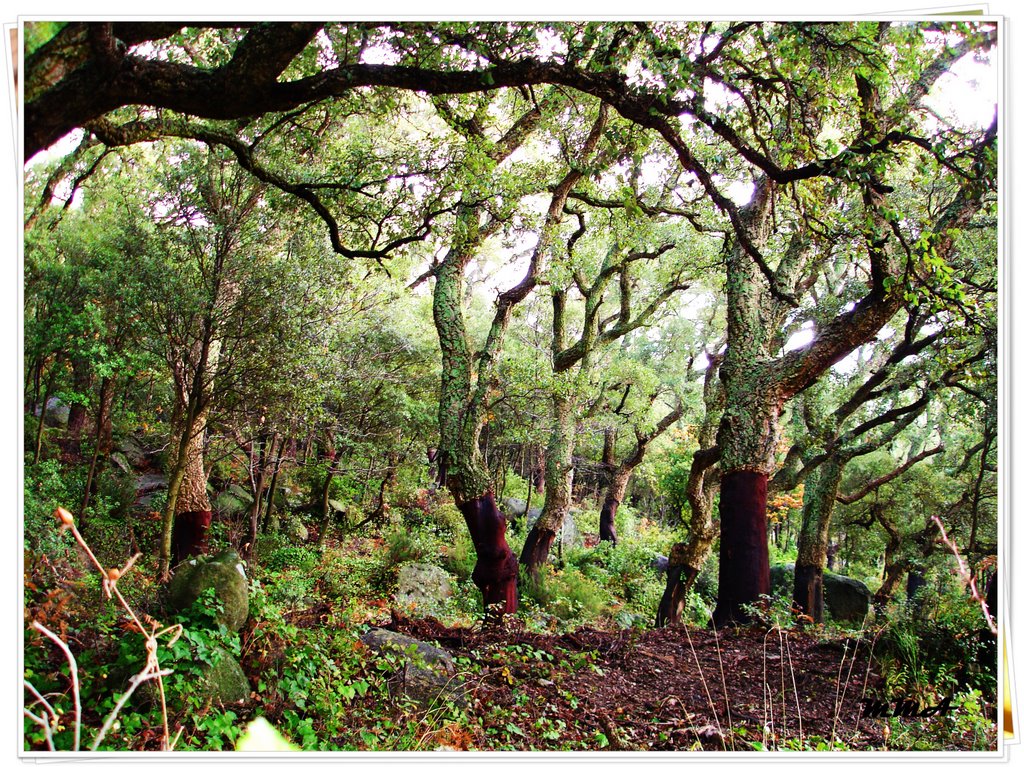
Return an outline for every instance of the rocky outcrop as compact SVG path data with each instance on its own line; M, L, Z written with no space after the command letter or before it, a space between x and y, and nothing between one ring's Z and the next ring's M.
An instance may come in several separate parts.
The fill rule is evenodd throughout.
M380 628L373 628L361 637L361 642L379 655L390 656L396 659L397 668L388 678L389 694L393 697L406 697L422 705L429 706L440 698L457 702L463 701L462 685L456 677L454 658L445 650L399 633Z

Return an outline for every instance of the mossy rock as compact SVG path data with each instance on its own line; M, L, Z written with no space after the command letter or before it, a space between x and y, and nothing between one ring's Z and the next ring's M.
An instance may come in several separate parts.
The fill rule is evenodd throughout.
M224 491L218 494L214 502L214 506L223 514L230 516L238 515L244 512L253 504L254 500L253 496L245 489L238 485L229 485Z
M204 684L208 694L213 702L222 705L241 705L246 704L250 701L251 688L247 678L238 661L223 649L217 652L217 658L207 669L204 679Z
M179 611L187 610L205 590L212 588L223 607L223 611L218 616L218 622L230 631L238 631L246 621L249 611L248 583L242 562L236 551L228 549L212 557L202 556L185 561L177 568L168 588L168 601L173 608Z
M374 628L361 636L361 642L379 655L392 655L406 658L387 679L389 695L394 698L404 697L422 706L433 706L440 698L460 705L466 703L464 686L457 676L453 656L443 649L398 633L379 628Z
M304 543L308 541L309 537L309 532L305 525L299 519L294 516L288 516L282 524L284 534L292 541L296 543Z

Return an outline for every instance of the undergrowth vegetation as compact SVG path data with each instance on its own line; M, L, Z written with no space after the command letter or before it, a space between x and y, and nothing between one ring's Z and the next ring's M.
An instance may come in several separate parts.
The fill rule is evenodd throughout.
M401 661L369 652L359 638L371 626L426 614L447 626L477 628L484 609L471 580L475 557L468 535L444 516L454 508L441 494L414 492L379 525L305 544L278 532L261 535L249 579L249 619L239 634L217 623L221 606L210 591L185 612L171 613L147 557L140 558L118 584L151 631L180 624L180 637L159 643L156 658L164 674L162 695L152 680L139 685L127 702L121 700L147 662L146 637L115 601L104 597L104 579L46 508L48 499L75 500L74 476L45 461L26 472L26 592L25 679L52 708L52 741L58 750L72 749L73 686L66 656L33 625L49 626L73 651L78 663L83 745L91 743L115 710L99 750L158 749L164 737L162 706L167 706L167 731L176 751L232 749L253 719L267 719L287 741L305 750L475 748L482 742L493 749L535 747L582 749L613 748L606 728L580 735L557 706L545 717L517 710L514 673L536 680L558 679L582 669L591 674L605 674L598 655L584 650L558 654L523 643L479 648L457 656L459 680L496 679L510 686L511 707L480 711L465 699L438 698L427 708L389 694L389 682ZM753 611L768 634L764 646L798 634L856 645L883 682L885 696L931 706L952 695L954 712L940 722L891 717L885 729L888 749L947 748L952 730L959 748L986 748L992 743L993 668L978 661L990 641L979 630L977 604L948 596L957 587L953 578L922 593L912 611L899 604L858 630L801 625L782 594ZM589 540L565 549L533 579L521 579L521 610L509 625L551 636L598 628L628 636L650 628L665 581L652 562L669 542L668 532L624 506L620 517L631 536L617 545ZM439 566L451 579L453 594L425 611L392 600L400 568L411 563ZM759 728L721 723L730 748L843 749L843 739L808 735L770 741ZM102 490L88 511L88 529L99 542L95 552L109 561L124 561L128 549L109 532L124 521ZM705 574L688 599L686 620L697 633L708 622L714 598L713 580ZM46 748L46 733L32 717L25 719L25 748ZM580 705L571 687L559 691L563 706ZM591 524L595 508L583 506L576 524ZM222 670L224 655L240 660L239 672ZM733 677L736 668L711 668L703 673ZM25 704L37 715L44 713L30 695ZM227 699L223 689L237 689L243 697ZM524 533L515 527L509 535L515 543ZM229 518L218 529L231 533ZM213 547L228 545L228 535Z

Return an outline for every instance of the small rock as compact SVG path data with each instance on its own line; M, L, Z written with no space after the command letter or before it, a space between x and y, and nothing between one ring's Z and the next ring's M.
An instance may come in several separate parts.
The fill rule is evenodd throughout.
M229 654L226 650L220 649L214 662L207 667L207 672L203 682L212 700L221 705L242 705L248 703L250 698L251 688L243 670L236 659Z
M229 516L235 516L244 513L251 505L254 501L253 496L246 490L238 485L229 485L224 491L218 494L214 502L214 506L223 514Z
M43 416L45 425L53 427L67 427L70 414L70 407L57 397L52 397L47 400ZM38 406L35 413L36 417L40 416L40 409Z
M132 474L132 469L125 455L119 452L112 452L109 457L112 464L125 474Z
M576 547L580 539L578 528L575 522L573 513L570 509L566 514L563 524L558 536L556 536L556 542L560 539L562 546L568 548ZM527 529L532 528L542 513L542 509L538 508L529 509L527 516Z
M168 488L168 481L165 475L152 473L139 476L136 481L136 489L138 494L142 496L149 495L158 491Z

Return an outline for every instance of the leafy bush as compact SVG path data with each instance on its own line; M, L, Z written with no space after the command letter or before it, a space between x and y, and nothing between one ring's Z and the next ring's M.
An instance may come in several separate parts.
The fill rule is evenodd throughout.
M134 476L120 471L108 470L100 473L96 480L97 498L102 499L113 516L121 517L132 507L136 499L136 480Z
M425 560L429 554L429 550L420 536L401 527L396 527L391 530L386 538L386 551L385 560L387 564L393 567L406 562L416 562Z
M64 558L73 547L70 536L63 535L54 523L53 514L55 507L77 508L81 501L81 485L84 479L79 469L65 466L58 461L53 459L26 466L24 480L24 539L26 547L38 554L46 554L55 558Z
M475 566L477 557L471 541L468 537L463 536L457 539L455 543L447 548L443 564L446 569L455 575L463 583L468 582Z
M281 571L290 568L295 568L307 573L311 571L318 564L318 557L316 551L307 547L284 545L267 554L263 561L268 569Z
M519 579L520 589L525 601L529 601L551 614L564 620L590 620L607 613L612 597L608 591L576 570L553 571L550 567L541 567L535 579L525 575Z
M966 596L956 580L941 585L942 592L931 585L924 586L919 593L923 609L915 613L899 603L890 610L891 620L878 640L878 653L883 665L883 673L893 693L923 697L941 697L953 687L979 689L987 700L995 700L996 666L984 664L986 652L990 652L994 639L989 632L978 605Z

